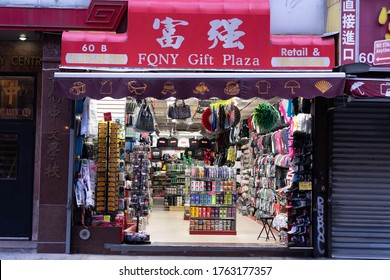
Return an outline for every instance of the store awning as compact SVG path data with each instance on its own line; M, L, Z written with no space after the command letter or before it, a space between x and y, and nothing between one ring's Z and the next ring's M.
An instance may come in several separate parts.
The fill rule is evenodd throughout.
M390 79L366 78L346 78L346 93L355 97L364 98L390 98Z
M288 99L296 97L313 98L319 96L330 98L343 94L345 83L345 73L335 73L331 72L321 73L236 73L195 73L191 72L183 73L168 72L152 73L107 73L95 72L91 73L57 72L54 77L56 96L61 97L66 97L70 99L77 99L88 97L99 99L106 97L119 98L130 96L139 99L150 97L161 99L172 97L183 99L194 97L200 99L216 98L225 100L234 97L245 99L256 97L267 100L276 97Z

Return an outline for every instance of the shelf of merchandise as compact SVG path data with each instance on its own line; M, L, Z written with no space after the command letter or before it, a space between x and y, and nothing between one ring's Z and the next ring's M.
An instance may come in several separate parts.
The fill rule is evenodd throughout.
M153 189L153 197L164 197L165 189L168 184L169 181L170 183L170 179L164 174L163 175L159 174L160 175L153 175L152 178L152 184L151 188Z
M203 177L191 177L191 184L190 191L191 195L190 204L190 223L189 234L194 235L236 235L236 189L235 174L232 173L229 177L211 177L207 178Z
M184 211L185 193L185 165L181 163L176 164L175 162L170 164L166 164L166 175L169 180L166 183L164 196L165 202L165 206L171 211ZM176 200L179 198L179 201Z

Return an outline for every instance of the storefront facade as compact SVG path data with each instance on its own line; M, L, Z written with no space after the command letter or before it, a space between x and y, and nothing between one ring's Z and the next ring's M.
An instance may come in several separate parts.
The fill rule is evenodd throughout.
M109 1L128 4L128 32L117 34L107 33L103 34L83 32L63 32L62 36L45 35L43 40L42 79L42 92L40 104L42 110L39 141L41 152L36 156L40 162L40 169L35 174L35 180L39 180L40 189L37 193L39 200L37 229L38 252L69 252L71 244L79 234L78 228L72 228L72 190L73 130L72 123L74 106L72 100L89 96L99 99L105 96L117 98L131 95L138 99L145 97L168 98L172 92L165 94L161 91L168 81L173 84L183 99L193 96L193 89L201 82L209 85L209 91L198 94L201 100L214 97L225 99L234 96L244 99L260 95L263 100L277 96L289 99L297 96L315 99L315 114L320 115L327 100L343 93L344 73L330 73L335 64L335 38L322 38L317 35L270 35L270 9L268 1L247 1L240 5L240 9L232 2L227 5L207 4L205 10L195 13L196 5L192 3L172 11L172 5L160 2L151 9L145 1ZM327 256L328 243L325 230L328 221L324 206L327 196L317 196L322 185L314 178L313 193L313 248L309 253L317 257ZM324 179L324 164L321 160L317 165L316 177ZM129 87L132 81L146 90L139 92ZM324 133L319 129L315 138L318 145L326 145L319 142ZM229 31L234 37L225 36L219 32L219 27ZM107 229L99 228L94 237L104 236ZM314 126L320 127L327 121L318 117ZM235 82L232 91L225 91L229 82ZM108 79L111 86L110 91L102 90ZM208 22L215 24L213 33L209 29ZM144 22L145 28L138 28L139 22ZM234 21L215 20L227 17ZM260 26L257 30L248 26ZM130 38L144 38L144 40L134 40ZM95 253L110 253L104 250ZM324 155L319 154L318 158L323 159ZM115 243L112 239L105 243ZM100 242L100 250L105 247ZM205 73L194 73L201 70Z
M36 93L41 89L41 57L42 46L40 41L23 42L1 41L2 54L1 59L1 81L2 93L0 115L1 139L1 196L2 200L1 217L5 222L6 227L2 227L1 234L5 239L14 238L21 240L29 240L32 234L33 222L32 224L33 211L37 211L33 207L33 198L38 194L34 189L34 175L39 169L33 160L39 156L34 147L37 140L34 136L39 122L40 107L37 106L40 95Z

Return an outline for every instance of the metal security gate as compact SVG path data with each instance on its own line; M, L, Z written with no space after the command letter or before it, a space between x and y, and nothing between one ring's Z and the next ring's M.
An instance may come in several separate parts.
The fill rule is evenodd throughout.
M335 100L331 146L331 170L330 174L331 198L330 207L331 211L332 241L331 249L333 258L390 259L390 102L355 100L349 101L341 98Z

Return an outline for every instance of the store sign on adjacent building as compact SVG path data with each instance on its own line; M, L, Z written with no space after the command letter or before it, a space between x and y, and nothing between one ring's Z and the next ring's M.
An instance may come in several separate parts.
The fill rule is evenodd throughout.
M378 65L382 67L388 67L388 62L384 63L379 63L375 60L374 45L375 41L387 39L390 34L388 27L390 23L390 15L386 12L390 11L390 1L386 0L378 0L374 1L370 0L341 0L340 51L340 65L357 62L366 63L372 66L373 65Z
M8 78L0 79L0 119L33 119L34 115L34 83L34 79L31 77L21 78L23 77L14 78Z
M318 70L331 69L334 65L334 44L333 39L323 39L318 36L282 36L270 34L270 13L268 0L224 1L217 2L201 1L202 5L197 1L174 2L161 1L129 1L128 14L128 28L127 33L123 34L76 32L64 32L62 40L62 66L78 67L105 67L149 69L221 69L225 70L234 69L313 69Z
M379 40L374 42L374 59L373 64L376 65L386 64L390 64L390 40Z

